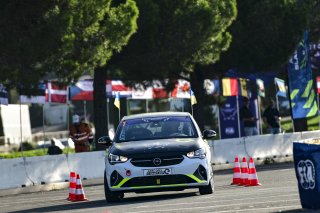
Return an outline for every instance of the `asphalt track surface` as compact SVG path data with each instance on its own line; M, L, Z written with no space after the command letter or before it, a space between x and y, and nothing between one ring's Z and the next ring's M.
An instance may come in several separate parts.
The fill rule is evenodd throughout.
M317 212L302 209L299 198L298 187L293 164L279 164L275 165L265 165L261 167L257 167L257 173L261 186L250 187L236 186L230 185L232 178L232 170L217 171L215 174L215 193L211 195L200 196L196 189L192 189L179 192L168 192L141 194L127 193L123 201L116 203L109 203L105 202L102 179L95 184L84 183L84 188L85 194L89 201L79 202L70 202L66 200L68 193L68 189L53 191L14 195L0 197L0 212L13 212L17 213L34 212L93 212L108 213L129 212L133 213L164 212L219 212L223 213L240 212L253 212L257 213L264 212L284 212L288 213L299 212Z

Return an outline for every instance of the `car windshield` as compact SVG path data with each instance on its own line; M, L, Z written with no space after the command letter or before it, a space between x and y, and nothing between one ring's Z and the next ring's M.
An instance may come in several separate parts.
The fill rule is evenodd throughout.
M141 118L125 120L122 121L119 126L116 135L115 142L123 142L129 141L148 140L160 139L173 138L194 138L198 137L198 135L191 119L189 116L168 116L164 117L159 117Z

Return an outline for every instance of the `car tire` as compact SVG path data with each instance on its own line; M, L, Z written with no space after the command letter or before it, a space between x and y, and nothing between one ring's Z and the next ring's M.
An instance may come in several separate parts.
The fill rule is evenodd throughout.
M116 202L121 201L124 197L124 193L122 192L114 192L110 191L107 180L105 171L104 173L104 185L105 197L107 202Z
M208 185L199 187L199 191L200 195L212 194L214 191L214 184L213 175L210 180Z

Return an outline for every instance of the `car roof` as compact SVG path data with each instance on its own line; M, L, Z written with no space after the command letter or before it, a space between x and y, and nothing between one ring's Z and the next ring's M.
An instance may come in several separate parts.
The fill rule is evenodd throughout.
M158 117L175 116L190 116L190 113L186 112L154 112L150 113L144 113L132 115L126 116L123 117L122 120L139 119L139 118L154 117Z

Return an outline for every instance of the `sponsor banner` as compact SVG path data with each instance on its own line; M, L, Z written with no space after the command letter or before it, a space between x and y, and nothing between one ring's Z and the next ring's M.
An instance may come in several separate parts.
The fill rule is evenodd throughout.
M153 97L153 88L149 86L147 87L142 84L135 84L133 88L132 89L132 99L152 99Z
M283 97L287 97L287 92L285 84L285 81L281 79L277 78L275 78L276 89L277 91L276 95L279 96Z
M256 82L258 90L258 95L261 97L265 97L265 92L264 81L260 79L257 79Z
M313 88L313 82L311 66L310 59L310 54L308 38L308 34L309 33L305 32L304 38L299 44L296 51L295 51L288 64L288 73L290 93L291 104L292 112L292 118L294 119L310 117L316 115L318 109L316 101L316 97L315 92Z
M239 137L238 122L237 97L233 96L229 96L231 97L227 97L226 102L221 106L219 111L220 121L221 139L231 138L235 138Z

